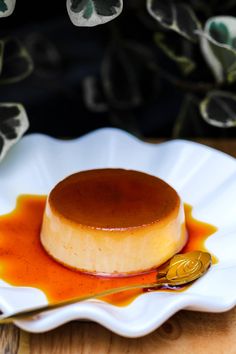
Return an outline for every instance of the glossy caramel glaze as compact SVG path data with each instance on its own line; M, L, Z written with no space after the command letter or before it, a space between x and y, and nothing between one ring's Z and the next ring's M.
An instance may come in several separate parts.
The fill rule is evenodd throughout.
M45 196L19 196L15 210L8 214L0 217L0 278L9 283L15 286L27 286L39 288L46 294L49 301L52 302L59 301L75 297L98 292L115 287L131 284L146 283L154 282L157 275L157 269L145 274L140 274L135 276L114 278L102 277L80 273L66 268L52 259L44 250L40 242L40 231L46 200ZM209 235L213 234L217 229L213 226L193 219L191 215L191 207L186 206L186 222L189 235L189 241L185 248L186 251L195 250L205 250L205 241ZM110 296L105 300L117 305L125 305L131 302L142 290L129 291Z
M84 171L72 175L60 182L51 192L49 198L49 203L52 210L61 216L76 223L94 228L107 229L115 229L137 227L150 224L164 219L179 208L180 200L175 190L162 180L156 177L141 172L119 169L99 169L97 170Z

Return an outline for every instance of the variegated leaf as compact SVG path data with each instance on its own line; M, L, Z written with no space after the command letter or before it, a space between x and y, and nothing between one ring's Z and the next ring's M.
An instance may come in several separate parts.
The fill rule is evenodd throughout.
M189 57L183 55L179 53L177 53L177 49L175 45L175 43L173 43L171 39L169 40L168 41L168 36L166 36L162 33L156 33L154 37L155 42L162 51L172 60L178 65L181 71L184 75L188 75L189 74L195 69L196 65L194 61Z
M21 104L15 103L0 103L0 160L3 159L7 152L21 137L25 133L29 126L27 115L24 108Z
M0 0L0 17L6 17L11 15L14 10L15 6L16 0Z
M202 116L206 122L214 126L222 128L228 128L236 126L236 95L229 92L221 91L213 91L208 93L204 100L200 103L200 111Z
M123 6L123 0L67 0L67 7L68 13L73 24L77 26L87 26L89 27L94 26L108 22L115 18L122 12Z
M198 41L195 33L196 30L201 28L201 25L192 9L187 5L181 2L170 0L147 0L147 8L152 17L157 20L159 24L168 29L175 31L189 40L194 41Z
M127 52L126 48L122 48L118 46L111 46L107 52L105 57L102 63L101 72L102 81L105 94L110 105L118 109L128 109L132 107L137 107L140 103L142 98L141 97L140 88L138 82L138 78L135 71L134 66Z
M1 41L2 45L3 57L2 71L0 77L0 84L7 84L14 83L20 81L25 78L32 73L33 69L33 63L32 59L30 55L24 46L16 39L12 38L8 38Z
M211 69L215 77L217 82L221 83L225 81L232 83L236 81L236 18L232 17L222 16L217 16L219 17L210 18L207 22L205 26L204 31L197 31L200 37L201 49L206 61Z
M108 106L105 100L103 89L101 86L101 82L96 77L90 76L86 76L82 82L83 94L85 104L88 109L93 112L105 112L108 110Z
M145 101L150 100L153 95L156 97L157 85L159 85L157 64L153 53L144 45L134 41L128 41L118 45L112 44L108 51L107 51L101 66L101 77L105 96L111 107L121 110L132 109L141 105Z

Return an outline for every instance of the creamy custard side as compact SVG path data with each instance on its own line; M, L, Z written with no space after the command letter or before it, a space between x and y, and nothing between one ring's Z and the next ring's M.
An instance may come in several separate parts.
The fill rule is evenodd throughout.
M41 232L41 242L47 252L55 259L66 266L90 273L95 273L111 275L132 274L146 271L158 266L182 249L187 240L183 206L179 197L175 190L161 179L141 172L121 169L100 169L80 172L68 177L56 185L48 197Z

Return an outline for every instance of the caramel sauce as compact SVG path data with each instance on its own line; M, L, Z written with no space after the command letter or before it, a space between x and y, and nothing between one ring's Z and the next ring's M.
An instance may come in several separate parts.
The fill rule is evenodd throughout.
M59 213L59 215L78 224L101 229L120 229L136 227L154 223L178 211L180 201L178 195L174 189L161 179L138 171L119 169L111 169L98 169L86 171L82 171L71 175L56 185L49 195L49 203L54 212Z
M208 237L209 236L213 234L217 231L217 228L213 225L202 222L193 218L192 213L192 206L185 204L184 206L186 222L186 225L189 237L187 243L181 252L182 253L190 252L191 251L195 250L208 251L206 247L205 246L205 242ZM213 264L217 263L218 262L217 258L213 255L212 256L212 260Z
M155 282L157 274L157 269L146 273L128 277L103 277L86 274L71 270L53 260L45 251L41 245L40 240L40 231L46 200L45 196L22 195L18 197L16 208L10 213L0 217L0 278L10 284L16 286L26 286L38 288L46 294L49 302L54 302L85 295L93 294L108 289L116 287L134 284ZM194 219L191 214L192 208L187 205L185 207L187 229L189 234L189 240L183 251L200 250L205 250L205 240L218 229L216 227ZM107 297L105 300L116 305L127 305L136 297L144 291L140 290L132 290Z

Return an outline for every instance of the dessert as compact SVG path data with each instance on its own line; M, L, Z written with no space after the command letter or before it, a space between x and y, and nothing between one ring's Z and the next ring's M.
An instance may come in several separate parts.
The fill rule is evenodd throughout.
M162 264L182 249L188 239L185 228L183 204L175 190L164 181L156 177L137 171L118 169L98 169L79 172L66 178L55 186L48 196L41 231L41 242L46 251L57 261L67 266L84 272L108 275L136 274L147 271Z

